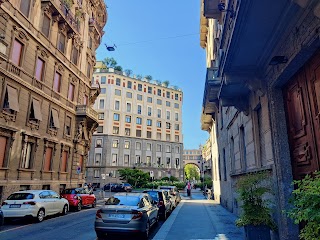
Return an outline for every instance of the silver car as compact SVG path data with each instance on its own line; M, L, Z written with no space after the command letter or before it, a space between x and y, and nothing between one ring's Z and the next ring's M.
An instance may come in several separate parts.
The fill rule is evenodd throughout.
M31 216L36 218L38 222L43 221L45 216L57 214L59 213L65 215L69 209L69 204L67 199L61 198L59 194L53 191L49 190L26 190L13 193L3 202L1 209L5 218L18 218Z
M104 206L102 207L96 212L95 227L96 234L99 239L104 237L106 234L115 233L136 233L140 234L142 238L147 239L149 236L149 232L151 227L158 222L158 208L152 200L150 201L151 197L146 193L117 193L106 201Z

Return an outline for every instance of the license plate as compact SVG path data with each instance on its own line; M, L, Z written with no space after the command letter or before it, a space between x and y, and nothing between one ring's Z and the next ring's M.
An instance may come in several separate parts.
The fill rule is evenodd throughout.
M10 204L9 208L20 208L21 206L21 204Z
M108 214L108 217L111 218L122 218L120 219L125 218L126 215L124 214Z

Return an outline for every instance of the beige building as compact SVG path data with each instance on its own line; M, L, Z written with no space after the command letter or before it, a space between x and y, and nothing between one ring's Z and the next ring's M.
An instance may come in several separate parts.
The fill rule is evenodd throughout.
M156 84L145 79L140 80L135 77L128 76L123 72L116 71L112 68L99 68L99 62L97 62L94 80L99 82L101 87L101 93L97 99L94 108L99 114L99 126L93 137L87 169L87 181L100 185L110 181L115 182L118 178L116 173L119 168L129 167L130 168L136 167L145 171L153 171L156 179L169 176L172 176L183 179L183 172L181 168L182 151L183 147L182 126L182 111L183 95L182 91L165 85Z
M95 59L95 50L99 46L107 18L106 7L103 0L90 1L86 0L71 1L67 0L9 0L1 4L0 11L0 84L1 88L0 97L0 201L4 199L12 192L24 189L52 189L57 191L66 187L81 185L84 181L84 174L91 137L97 125L98 115L91 107L100 89L91 87L91 81Z

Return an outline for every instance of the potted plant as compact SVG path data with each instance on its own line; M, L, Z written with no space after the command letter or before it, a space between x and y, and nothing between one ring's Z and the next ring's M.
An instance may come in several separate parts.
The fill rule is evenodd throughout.
M296 224L299 224L304 227L300 230L300 238L305 240L309 240L320 239L320 214L319 210L320 206L320 172L315 172L311 175L306 175L304 179L300 180L296 180L292 183L296 186L292 193L292 197L290 201L293 206L286 214L292 219L293 219Z
M241 201L242 212L240 216L236 221L236 226L241 227L243 226L245 230L245 240L271 240L270 230L276 230L276 225L272 218L271 214L270 201L265 198L265 195L272 192L271 189L271 183L269 174L265 171L260 172L250 173L240 178L236 185L237 191L239 195L238 199Z

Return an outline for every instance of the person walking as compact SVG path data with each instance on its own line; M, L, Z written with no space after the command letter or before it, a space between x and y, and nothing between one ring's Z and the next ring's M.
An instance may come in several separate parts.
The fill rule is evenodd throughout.
M190 181L188 181L187 186L187 196L191 196L191 185Z

